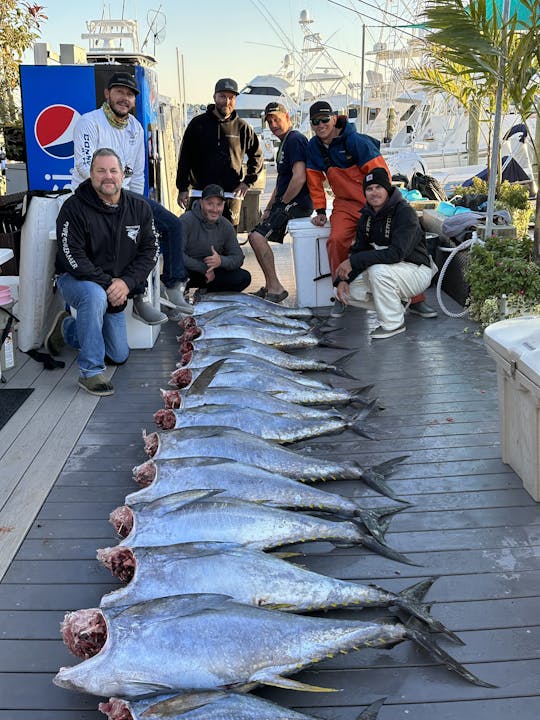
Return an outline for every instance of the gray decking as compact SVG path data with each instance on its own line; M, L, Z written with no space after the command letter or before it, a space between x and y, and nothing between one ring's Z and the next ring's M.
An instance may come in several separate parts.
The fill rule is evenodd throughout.
M415 505L392 519L388 542L420 563L418 567L403 565L357 549L335 549L319 543L301 547L306 556L297 561L319 571L400 590L429 575L441 575L428 596L433 602L433 614L466 640L463 649L445 642L443 646L481 678L499 686L495 689L477 688L437 665L408 641L390 650L363 650L325 662L297 677L309 683L343 689L341 693L315 694L265 689L262 694L279 702L331 720L353 720L361 708L378 697L387 696L379 720L406 718L413 720L494 720L512 715L524 720L537 720L540 706L540 509L522 489L520 480L500 459L495 366L485 352L481 339L463 330L469 322L440 316L437 321L408 317L406 334L371 345L366 337L372 320L361 310L347 312L335 337L359 349L346 368L364 383L372 382L384 409L373 421L379 441L362 439L348 432L298 445L326 455L358 459L364 465L372 465L402 454L410 455L389 482L394 490ZM176 361L175 328L169 323L152 351L138 351L114 374L115 396L100 399L34 523L0 584L0 720L98 720L98 699L61 690L50 682L59 666L76 664L59 637L59 626L65 611L94 606L115 583L95 559L96 549L117 543L107 516L134 487L130 468L144 460L141 428L153 429L152 413L161 406L159 388L165 386ZM387 504L372 492L353 482L332 483L332 490L365 498L368 504ZM320 348L315 354L331 361L344 352ZM284 271L288 263L285 247L281 261ZM336 381L352 388L353 381ZM261 286L256 277L251 289Z

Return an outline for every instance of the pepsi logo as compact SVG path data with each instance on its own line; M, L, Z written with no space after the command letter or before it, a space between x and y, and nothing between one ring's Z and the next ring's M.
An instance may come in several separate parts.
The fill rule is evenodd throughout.
M74 127L81 115L71 106L57 104L46 107L39 114L35 122L34 131L37 143L46 154L56 159L67 159L74 156L74 145L73 141Z

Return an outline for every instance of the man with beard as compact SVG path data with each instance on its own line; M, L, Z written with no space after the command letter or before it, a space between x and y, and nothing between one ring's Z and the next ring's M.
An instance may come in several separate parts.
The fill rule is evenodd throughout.
M129 356L124 308L135 290L145 279L157 261L159 248L150 207L141 196L123 189L124 174L121 160L114 150L102 147L93 154L90 165L90 179L84 181L64 203L57 218L57 252L56 257L57 285L66 303L77 311L76 319L64 311L58 314L45 339L45 347L52 356L58 355L65 344L79 350L78 362L80 374L78 385L92 395L104 396L113 394L114 388L104 375L105 363L116 365L123 364Z
M74 128L74 164L71 183L72 190L89 177L90 164L93 152L99 148L106 147L114 149L121 159L124 175L123 187L135 193L143 194L145 183L144 175L146 149L145 132L142 126L132 113L139 90L133 77L125 72L119 72L112 75L104 92L105 101L100 108L82 115ZM176 305L182 313L193 314L193 308L184 298L187 276L183 263L183 245L179 218L156 201L146 198L152 209L156 228L160 234L163 257L163 273L161 277L165 298ZM133 302L134 315L148 324L158 324L167 321L167 316L143 300L144 283L134 295Z
M237 84L232 78L224 78L217 81L213 98L215 102L209 105L206 112L193 118L188 125L184 134L180 151L176 181L179 205L186 210L190 205L190 186L192 190L192 201L200 196L203 189L210 184L217 184L223 188L227 198L223 214L234 226L238 226L240 214L241 202L249 188L255 183L263 167L263 157L258 138L250 125L238 116L235 110L236 97L239 93ZM247 155L246 171L244 174L243 161Z

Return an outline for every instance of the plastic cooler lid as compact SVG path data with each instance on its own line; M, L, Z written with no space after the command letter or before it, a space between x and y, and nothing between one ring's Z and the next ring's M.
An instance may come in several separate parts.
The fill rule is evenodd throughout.
M532 381L540 386L540 316L524 316L494 323L486 328L484 332L484 342L496 353L509 362L515 362L519 370Z

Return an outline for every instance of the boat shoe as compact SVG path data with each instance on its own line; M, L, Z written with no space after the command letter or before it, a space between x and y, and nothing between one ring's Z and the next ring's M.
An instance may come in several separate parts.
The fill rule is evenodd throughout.
M89 377L79 376L78 385L83 389L90 394L98 396L108 396L114 394L114 390L113 386L104 374L99 374Z

